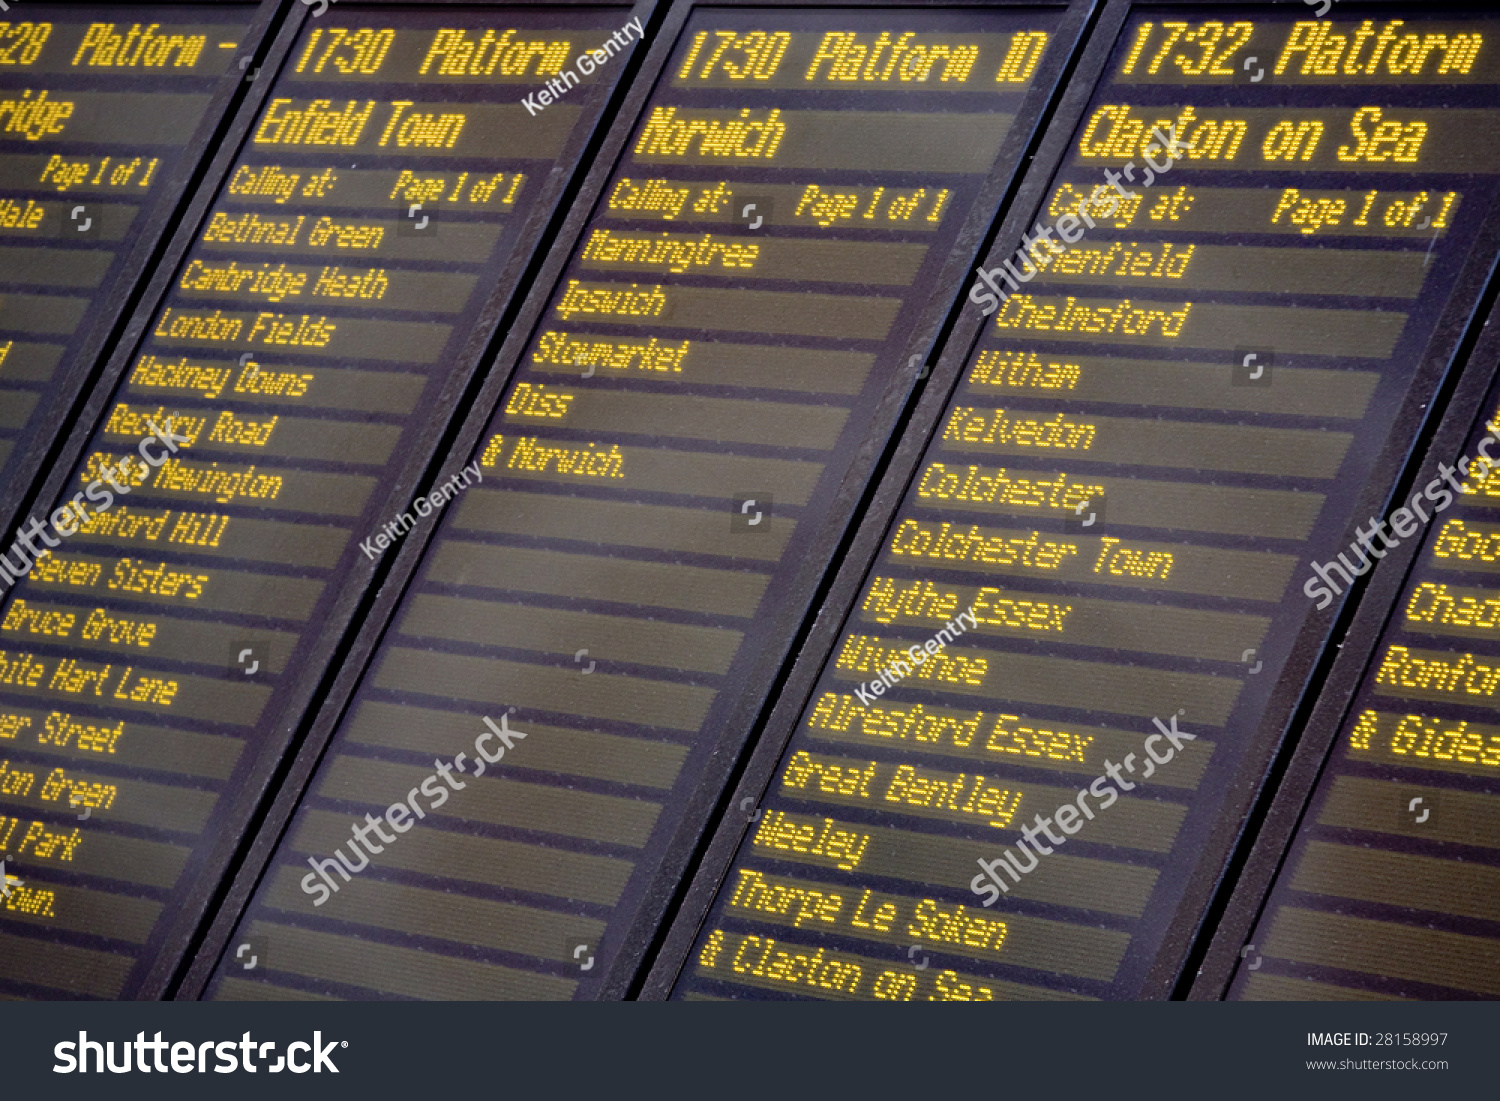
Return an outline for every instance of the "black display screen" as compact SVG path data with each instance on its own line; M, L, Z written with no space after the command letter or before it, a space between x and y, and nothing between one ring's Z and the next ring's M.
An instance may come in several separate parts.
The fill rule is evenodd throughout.
M737 752L746 732L729 728L738 703L763 697L792 637L780 602L828 565L815 536L908 355L914 325L988 176L1015 171L999 155L1043 58L1072 44L1053 40L1062 9L697 9L688 18L473 460L485 478L450 506L208 992L219 999L308 995L356 998L592 998L611 971L635 966L619 947L654 902L650 889L674 837L700 833L712 798L688 814L719 754ZM237 958L248 943L262 961L252 975Z
M1500 570L1500 472L1487 461L1500 437L1500 389L1493 389L1462 455L1447 455L1436 479L1413 488L1417 507L1436 513L1425 529L1420 555L1397 601L1261 921L1243 954L1230 997L1249 1000L1500 999L1500 728L1495 697L1500 681L1495 635L1500 623L1496 575ZM1365 572L1389 551L1388 540L1368 524L1370 539L1318 564L1329 577ZM1398 540L1415 522L1410 503L1388 517L1384 530Z
M141 241L142 226L153 209L179 198L172 190L182 154L207 114L215 88L254 47L245 41L255 9L250 3L112 7L48 3L11 7L0 19L0 484L16 491L36 472L26 456L55 437L74 397L89 366L78 362L128 297L127 258Z
M1266 761L1247 754L1298 638L1322 598L1308 568L1339 550L1379 457L1409 447L1413 381L1496 195L1496 25L1424 5L1385 5L1376 13L1184 5L1132 8L1022 250L975 285L970 301L989 318L763 800L735 827L745 834L674 990L674 996L962 1000L1139 997L1227 802L1257 782Z
M521 102L542 93L580 51L602 47L626 8L383 8L343 4L306 20L180 270L119 385L59 507L6 560L21 575L0 611L0 857L23 883L0 912L0 989L40 996L131 997L164 944L179 942L198 920L182 900L220 875L299 716L292 694L313 650L345 626L351 575L389 545L383 528L410 498L392 499L413 455L435 447L432 410L465 361L528 217L571 138L597 117L620 60L574 81L566 101L535 114ZM93 94L152 127L177 122L167 106L103 90ZM95 255L69 247L62 259Z

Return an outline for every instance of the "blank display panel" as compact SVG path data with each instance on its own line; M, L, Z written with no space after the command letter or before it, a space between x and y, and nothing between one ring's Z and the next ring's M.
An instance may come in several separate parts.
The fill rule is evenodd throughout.
M1500 471L1482 459L1494 447L1490 426L1500 422L1500 392L1492 391L1462 457L1450 454L1437 479L1415 489L1417 510L1436 511L1415 566L1395 606L1282 871L1229 996L1239 999L1500 999L1500 728L1495 701L1500 675L1494 640L1500 617L1496 575L1500 570ZM1333 583L1366 570L1403 534L1416 534L1410 505L1367 541L1320 565Z
M1022 249L976 282L970 301L988 320L761 803L744 809L743 837L673 993L679 997L973 1000L1140 997L1195 875L1228 803L1258 781L1265 760L1246 751L1264 722L1285 722L1271 695L1320 596L1308 565L1339 550L1383 448L1406 449L1416 424L1397 418L1446 309L1466 317L1473 280L1450 302L1496 191L1495 114L1481 106L1497 81L1496 24L1428 5L1387 5L1377 18L1337 11L1321 21L1287 9L1188 6L1132 8Z
M34 464L22 464L25 453L59 435L63 418L89 366L76 361L101 317L112 317L131 290L122 270L153 207L179 198L169 192L185 147L207 114L214 89L255 45L244 41L255 6L230 4L110 7L50 4L12 8L0 21L0 484L15 485L35 474Z
M808 560L823 518L866 437L935 282L988 176L1016 168L996 160L1047 52L1072 48L1053 39L1062 9L721 9L691 12L473 459L484 480L451 504L234 939L263 946L267 963L250 975L226 956L211 997L589 998L639 962L620 946L649 926L664 885L654 884L673 839L698 835L712 800L699 791L717 756L739 752L736 709L764 694L795 629L779 601L808 587L828 563Z
M379 553L364 547L390 518L392 488L410 453L433 446L430 410L462 359L548 177L574 132L597 116L606 68L538 117L523 107L578 51L601 46L625 9L381 9L342 4L303 27L161 308L157 311L50 526L11 547L8 565L24 575L0 610L0 854L22 885L0 911L0 988L38 996L131 997L163 948L193 928L182 899L219 875L298 716L289 696L319 638L342 627L349 570ZM142 102L130 110L161 116Z

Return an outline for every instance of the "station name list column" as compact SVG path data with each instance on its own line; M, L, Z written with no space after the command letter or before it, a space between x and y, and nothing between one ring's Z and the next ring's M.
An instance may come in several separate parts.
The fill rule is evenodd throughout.
M111 401L67 497L8 559L19 580L0 612L0 854L23 885L0 911L0 988L33 995L129 996L188 891L217 876L298 715L285 713L311 646L344 626L335 611L354 564L366 565L405 533L388 525L410 502L393 498L392 482L418 452L432 448L432 408L486 308L530 210L575 128L597 113L595 79L538 119L521 103L608 36L618 11L389 11L342 5L303 27L187 257ZM480 472L446 469L451 491L478 484Z

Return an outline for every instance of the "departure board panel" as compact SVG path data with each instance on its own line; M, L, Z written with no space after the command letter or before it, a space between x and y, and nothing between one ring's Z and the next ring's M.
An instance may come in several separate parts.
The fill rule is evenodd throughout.
M653 883L676 837L697 838L716 794L715 756L737 754L747 731L733 729L735 706L762 698L792 638L782 602L806 602L827 561L815 538L906 357L912 329L988 176L1016 168L996 159L1051 49L1063 8L815 9L710 7L690 11L596 204L471 461L485 479L450 505L207 993L221 999L305 995L350 998L586 999L637 965L621 946L653 920ZM262 954L253 973L234 957L246 943Z
M1308 559L1326 560L1341 543L1383 449L1404 450L1396 413L1431 397L1409 393L1496 192L1495 99L1497 24L1426 5L1340 6L1322 20L1294 5L1132 7L1022 247L980 272L969 298L986 323L764 795L732 828L742 839L673 990L673 997L965 1000L1139 997L1226 802L1257 782L1266 760L1246 760L1271 698L1311 613L1336 599L1310 587Z
M255 45L245 42L255 4L89 6L47 3L11 6L0 18L0 479L0 498L12 502L35 474L36 454L54 437L93 364L80 360L91 355L129 293L127 262L150 212L179 198L178 162L209 110L213 92Z
M1341 575L1365 571L1389 550L1387 544L1423 525L1421 553L1394 608L1260 923L1243 955L1231 996L1240 999L1500 999L1500 751L1500 663L1495 641L1500 609L1500 516L1500 393L1493 389L1462 455L1448 455L1432 481L1412 487L1413 499L1370 528L1371 537L1314 566L1337 584ZM1431 522L1417 526L1418 512L1431 512Z
M495 311L503 273L564 149L594 121L619 69L619 42L608 46L613 65L573 77L565 100L535 114L523 102L546 92L579 54L605 47L630 9L473 6L424 10L343 4L305 21L187 255L54 513L31 520L5 561L14 581L0 614L0 856L22 883L0 911L0 989L38 996L132 997L162 951L189 935L198 918L182 900L220 877L324 663L357 576L389 545L388 524L410 501L413 458L435 447L433 409L471 354L482 311ZM444 472L446 492L478 482L480 470ZM122 108L164 125L164 110L128 100Z

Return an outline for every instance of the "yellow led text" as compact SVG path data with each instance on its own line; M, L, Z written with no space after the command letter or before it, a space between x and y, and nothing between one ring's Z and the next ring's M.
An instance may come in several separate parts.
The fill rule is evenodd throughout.
M851 221L857 216L866 221L902 224L909 222L930 199L931 207L924 217L925 222L936 223L940 221L950 193L950 189L934 189L931 193L924 187L908 192L893 188L888 199L885 186L872 189L855 188L848 191L826 191L815 183L806 186L793 213L793 217L806 217L825 227L844 221Z
M652 338L644 342L613 339L570 339L567 332L548 331L542 334L532 357L532 362L557 366L596 367L623 371L633 368L643 371L680 373L691 344L690 340L675 344Z
M1055 362L1045 363L1033 352L985 351L981 354L970 372L970 384L1051 390L1073 390L1081 376L1080 365Z
M822 38L803 80L814 81L888 83L893 77L902 82L926 82L941 62L940 82L965 83L981 53L977 44L923 44L912 42L917 34L908 31L893 40L891 33L882 33L871 41L854 32L827 32Z
M879 940L906 937L938 944L946 943L993 953L999 951L1008 931L1006 923L969 910L963 905L943 904L932 898L914 899L862 890L856 902L852 893L836 891L826 886L770 877L754 870L738 868L739 879L728 906L790 924L795 928L847 925L856 935ZM856 904L846 908L846 898Z
M1293 224L1305 235L1314 235L1326 227L1384 225L1390 228L1413 228L1418 214L1428 211L1432 220L1426 228L1442 230L1449 227L1451 215L1460 197L1459 192L1433 193L1384 193L1374 189L1361 197L1306 196L1298 188L1285 188L1271 215L1271 224ZM1440 197L1442 203L1434 215L1430 213ZM1353 209L1358 212L1347 218Z
M1176 155L1194 160L1235 160L1248 131L1248 123L1243 120L1227 119L1222 120L1200 119L1194 106L1184 107L1176 117L1150 119L1134 117L1132 105L1102 105L1092 115L1079 141L1079 155L1086 159L1103 158L1128 159L1140 156L1165 156L1152 132L1157 130L1174 136L1187 147Z
M444 76L492 76L496 71L505 76L528 75L527 71L535 61L535 76L555 76L561 73L571 53L570 40L511 41L516 29L508 29L498 34L490 29L474 40L465 29L439 29L419 68L419 75L427 75L437 61L436 74Z
M254 143L268 145L353 146L359 143L377 105L375 100L366 100L362 110L359 101L350 99L342 109L335 110L331 99L316 99L299 109L291 107L296 101L289 97L272 100L254 137ZM407 112L415 101L394 101L388 105L391 111L377 144L381 147L453 149L466 126L467 116L461 112L442 113Z
M1500 769L1500 728L1421 715L1408 714L1396 721L1387 746L1390 754L1428 760L1452 761ZM1350 736L1350 748L1356 751L1370 751L1372 738L1396 716L1365 710Z
M722 75L733 81L751 80L766 81L773 77L791 41L791 34L784 32L751 31L741 36L737 31L713 31L716 41L702 65L693 73L710 33L704 30L696 35L685 60L676 75L679 80L695 79L706 80L712 76L716 65Z
M371 75L378 72L395 38L395 30L388 28L383 29L363 28L352 33L346 28L335 28L327 30L329 40L312 73L321 73L331 60L335 70L344 75L364 74ZM325 33L321 27L313 31L294 72L303 73Z
M237 169L228 186L229 193L236 196L273 197L278 205L285 203L297 193L303 175L299 172L287 173L278 165L267 165L256 168L241 164ZM311 175L301 189L301 195L306 198L325 198L338 178L334 170L330 168Z
M996 74L996 82L1023 83L1030 79L1046 50L1048 35L1043 31L1017 32Z
M1068 296L1061 310L1054 304L1038 305L1032 295L1012 295L997 316L997 328L1056 332L1119 333L1132 336L1149 336L1153 327L1157 327L1162 337L1178 338L1192 309L1192 303L1185 303L1181 309L1171 312L1162 309L1136 308L1128 298L1113 306L1087 307L1078 305L1076 297Z
M91 693L93 697L170 706L178 689L178 682L165 678L134 674L134 666L126 666L118 672L113 664L95 665L69 658L60 659L47 683L46 691L77 695ZM16 653L0 650L0 684L36 689L47 673L45 661L32 653Z
M1026 568L1054 570L1080 551L1076 543L1054 542L1033 531L1030 537L985 536L977 525L971 525L967 531L956 529L950 522L926 523L907 518L899 525L891 543L890 552L893 556L927 558L942 562L969 562L998 566L1020 565Z
M75 66L118 68L123 67L167 68L191 68L196 66L207 41L204 35L156 35L159 23L153 23L143 29L138 22L122 35L116 32L115 23L94 23L89 26L71 62Z
M607 229L594 229L580 259L603 264L614 263L633 267L664 266L672 273L683 273L693 267L717 267L728 270L751 269L758 258L760 245L732 239L715 239L709 232L694 238L662 232L658 233L621 234Z
M558 315L566 319L577 313L623 316L660 316L665 308L667 300L659 284L648 291L640 289L639 285L632 283L629 290L621 289L592 288L581 285L578 280L569 280L568 287L556 308Z
M792 755L782 777L782 786L792 790L817 790L826 795L837 795L849 798L870 798L869 786L879 767L877 762L871 761L864 765L848 762L836 763L830 758L815 758L803 750Z
M1500 666L1487 665L1470 652L1450 660L1436 657L1426 659L1415 656L1408 648L1394 645L1388 648L1377 675L1376 683L1402 689L1418 689L1447 694L1491 697L1500 683Z
M1433 553L1436 558L1445 559L1453 558L1463 562L1500 563L1500 529L1486 526L1468 526L1463 520L1453 519L1445 522L1433 547Z
M18 65L25 66L33 64L40 55L53 30L53 23L33 23L28 21L0 26L0 42L9 43L0 47L0 66Z
M82 839L82 830L76 827L66 833L49 831L42 821L31 821L14 850L16 856L25 856L29 852L34 859L54 859L71 862L75 852ZM19 820L0 816L0 852L7 849Z
M53 711L48 714L43 723L43 729L36 732L39 744L65 748L76 741L77 748L82 751L115 754L118 740L123 736L125 721L121 720L112 726L98 726L74 720L70 713ZM28 725L31 719L23 719Z
M45 206L32 200L26 200L24 205L15 200L3 199L0 203L0 229L18 229L28 231L39 229L45 217Z
M507 415L560 419L564 417L575 395L555 391L548 392L544 385L519 383L505 409Z
M795 853L819 858L819 862L827 862L843 870L853 870L858 867L870 839L870 834L842 828L831 818L808 818L779 811L771 811L764 814L752 841L756 848Z
M116 188L134 185L142 189L149 188L159 164L159 158L153 158L148 162L139 156L110 167L113 157L105 156L96 161L91 158L70 161L54 154L43 168L38 182L52 185L59 192L66 192L81 186L91 188Z
M836 661L836 668L842 671L875 674L888 665L908 658L908 649L898 644L887 644L881 638L855 634L846 638ZM988 658L970 657L941 651L928 655L923 663L913 669L909 679L981 687L988 670Z
M1490 631L1500 628L1500 598L1486 595L1487 590L1467 590L1476 595L1465 595L1466 590L1450 591L1450 585L1427 582L1418 585L1408 602L1404 613L1408 622Z
M1104 494L1104 485L1069 481L1066 473L1060 472L1053 478L1011 477L1005 467L986 472L984 468L972 464L961 472L936 461L928 466L918 486L918 497L924 500L953 500L1027 508L1046 508L1071 514L1076 506Z
M1376 34L1374 21L1364 20L1351 39L1348 35L1335 33L1333 21L1298 21L1293 27L1274 69L1276 76L1285 73L1295 60L1301 62L1296 72L1304 76L1375 75L1382 70L1391 75L1420 76L1431 60L1434 74L1469 74L1484 42L1481 34L1398 34L1405 21L1391 20Z
M703 112L697 117L679 116L677 107L655 107L633 150L636 156L688 156L695 137L697 141L696 155L704 157L769 160L773 158L786 132L786 124L780 120L781 109L770 109L761 120L755 120L751 109L743 109L736 114L729 112Z
M1146 75L1157 75L1170 56L1174 66L1185 76L1233 76L1236 71L1231 62L1233 55L1250 42L1254 29L1254 23L1243 21L1225 26L1221 21L1211 20L1196 26L1180 21L1165 21L1161 29L1166 38L1143 69ZM1133 75L1155 33L1155 24L1149 21L1142 23L1121 71L1123 75ZM1173 49L1180 41L1186 52L1172 55Z
M498 201L501 206L513 204L516 195L526 178L524 174L500 172L489 176L481 176L468 185L469 172L459 173L455 182L450 183L447 174L417 176L409 170L402 170L389 197L395 200L398 196L404 201L420 203L443 201L453 203L460 202L467 194L467 201L472 204L487 204L509 177L507 190Z
M1340 161L1378 163L1389 161L1400 163L1416 163L1428 132L1428 124L1419 120L1404 124L1394 119L1383 121L1382 108L1371 106L1361 108L1355 112L1350 124L1354 141L1338 148L1337 156Z
M83 781L69 778L63 768L55 768L48 775L39 794L39 798L44 801L59 802L71 807L86 807L103 810L110 809L118 793L116 785Z
M1175 555L1166 551L1142 551L1121 545L1121 539L1103 536L1101 550L1093 568L1095 574L1107 572L1112 575L1153 580L1165 580L1175 564Z
M955 406L950 414L942 438L946 444L994 444L1065 450L1090 450L1096 433L1096 426L1073 420L1060 413L1044 420L1013 415L1002 409L994 410Z
M63 133L66 121L75 113L76 105L73 101L49 99L49 92L44 89L38 93L26 88L18 98L0 99L0 120L4 120L4 125L0 127L0 135L19 135L32 142Z
M808 728L845 732L854 729L865 737L908 740L917 744L967 749L975 745L982 726L989 725L989 733L976 747L988 752L1064 762L1085 763L1085 750L1094 742L1094 737L1059 728L1026 725L1018 715L1000 713L988 719L984 711L963 712L929 708L924 705L862 704L852 695L827 692L819 699L808 719Z
M623 470L625 457L617 445L611 445L607 452L595 442L576 447L548 446L535 437L521 437L514 440L509 458L503 468L531 473L546 474L550 469L559 474L589 479L626 477ZM481 466L498 467L507 437L497 434L491 438L480 460Z

